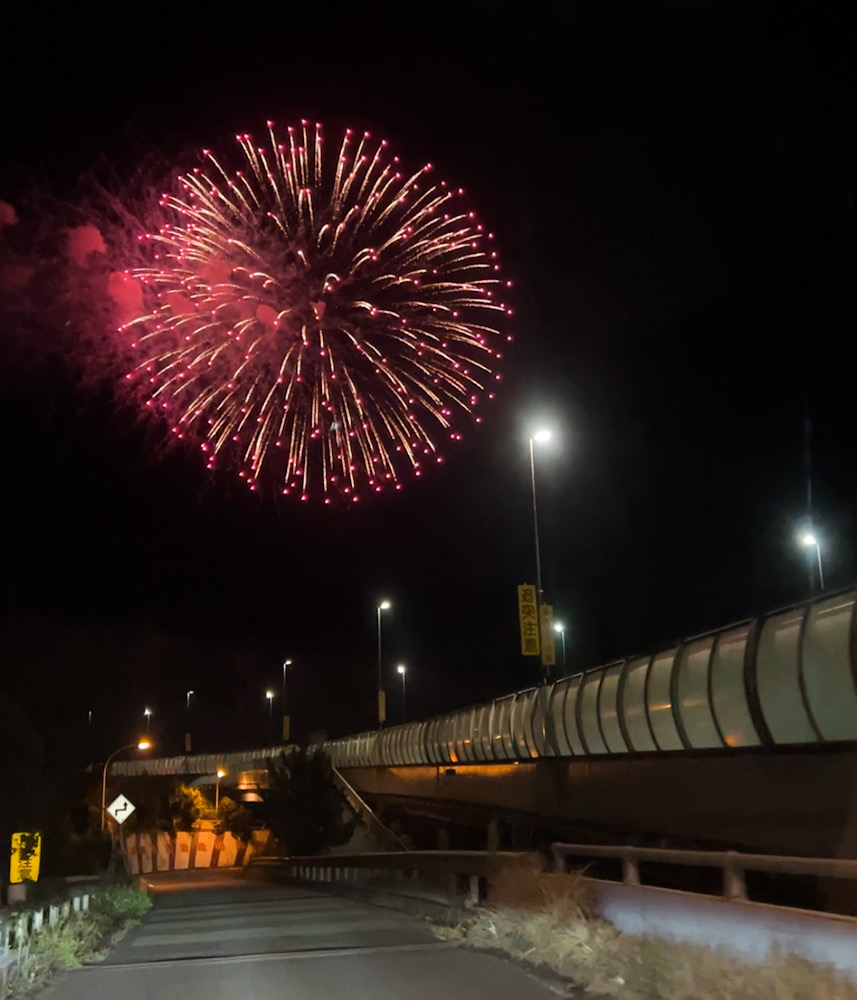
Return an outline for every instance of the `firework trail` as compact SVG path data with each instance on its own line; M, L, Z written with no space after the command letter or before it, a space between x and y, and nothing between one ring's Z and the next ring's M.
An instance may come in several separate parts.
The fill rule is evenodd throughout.
M503 335L499 328L512 310L501 299L510 282L501 279L493 238L462 204L463 191L432 180L431 163L408 176L384 142L348 130L334 155L328 154L321 126L304 123L279 137L269 121L266 146L256 145L248 134L238 135L237 168L205 149L203 166L181 176L160 201L159 227L139 238L146 263L116 277L141 290L136 317L120 328L139 362L126 376L144 391L145 405L165 415L175 435L198 443L209 465L233 465L252 490L272 481L282 493L329 502L338 495L354 502L367 493L400 487L403 474L421 475L427 462L441 461L439 441L461 439L455 422L467 414L478 422L477 405L492 394Z

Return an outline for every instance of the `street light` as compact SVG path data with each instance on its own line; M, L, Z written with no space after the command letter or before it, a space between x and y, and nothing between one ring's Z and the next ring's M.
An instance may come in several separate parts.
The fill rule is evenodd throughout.
M191 697L195 694L194 690L188 690L186 693L186 722L185 745L185 753L190 755L192 748L191 715Z
M407 669L404 664L399 664L397 667L397 671L401 677L402 689L402 722L406 722L406 677Z
M382 612L391 609L391 602L385 599L380 602L377 608L377 629L378 651L378 662L377 666L378 674L378 715L379 729L383 726L386 713L385 709L382 674Z
M274 697L274 693L271 689L267 689L265 693L265 697L268 703L269 715L269 719L273 718L272 717L272 706Z
M540 545L538 519L535 462L535 443L543 444L551 440L553 434L549 428L537 428L529 440L532 501L535 550L537 601L538 623L541 646L541 608L543 601L543 592Z
M824 590L824 584L822 559L819 540L813 532L809 531L802 534L800 539L801 545L805 548L815 548L816 554L820 589Z
M553 626L555 632L561 636L562 646L563 667L567 666L566 647L566 640L565 636L566 630L564 624L556 622Z
M140 750L146 750L150 749L151 745L150 741L146 739L138 742L121 746L108 757L103 768L102 783L101 810L101 826L102 832L106 827L106 785L108 769L111 762L118 754L126 750L136 748Z
M541 428L536 430L529 440L531 479L532 501L535 548L537 593L539 606L542 602L543 591L542 587L541 564L540 546L538 522L535 465L535 443L545 443L551 440L552 432L546 428Z
M291 659L286 659L283 664L282 697L282 705L283 727L282 737L284 744L287 740L286 725L287 714L286 711L286 683L287 667L291 666L293 662Z
M219 810L220 788L220 780L226 775L226 771L219 767L216 772L216 790L215 811Z
M153 713L149 707L145 707L143 714L146 720L146 729L147 735L150 731L150 720Z

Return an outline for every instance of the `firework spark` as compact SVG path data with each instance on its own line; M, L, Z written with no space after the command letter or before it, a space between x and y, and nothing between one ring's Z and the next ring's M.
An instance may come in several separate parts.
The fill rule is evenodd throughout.
M139 237L148 263L120 277L143 291L140 313L122 328L139 360L127 377L145 389L145 404L165 415L174 434L198 443L211 469L218 462L233 465L252 490L270 480L286 495L357 500L367 492L400 487L404 473L421 474L427 462L441 461L439 441L461 439L456 423L464 414L479 422L478 403L493 394L504 335L499 328L511 312L502 295L511 283L502 279L492 236L463 205L463 191L432 180L432 164L406 175L384 142L347 130L337 152L328 154L321 126L305 123L279 136L269 121L266 145L256 145L249 134L237 135L236 168L206 149L202 166L180 177L159 203L163 216L156 230Z

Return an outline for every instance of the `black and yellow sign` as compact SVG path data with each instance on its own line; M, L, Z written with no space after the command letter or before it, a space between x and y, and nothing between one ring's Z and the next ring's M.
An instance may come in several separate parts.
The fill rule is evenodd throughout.
M526 584L518 586L518 603L521 638L521 651L523 656L538 656L541 651L538 610L538 596L536 586Z
M553 609L551 605L542 604L539 610L540 614L542 660L543 666L548 667L554 666L556 662L556 648L555 633L553 627Z
M386 721L386 693L382 690L378 690L378 718L379 724L383 725Z
M13 834L11 840L10 871L10 883L17 884L27 881L38 882L40 864L41 844L41 834L37 832L19 832Z
M282 739L284 743L287 743L290 737L290 717L287 715L283 715L282 724Z

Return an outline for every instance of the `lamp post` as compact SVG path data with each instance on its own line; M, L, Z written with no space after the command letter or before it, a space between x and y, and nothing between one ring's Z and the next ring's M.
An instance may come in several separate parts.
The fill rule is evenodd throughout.
M563 667L567 666L566 647L566 629L564 624L558 622L553 624L554 631L561 636L562 652L562 659Z
M274 733L273 730L273 702L275 695L274 691L268 688L265 692L265 696L268 706L269 728L269 739L273 742Z
M219 810L220 790L220 781L226 774L225 770L218 768L216 772L216 787L215 810Z
M541 563L540 544L538 519L537 496L535 466L535 443L546 443L551 439L552 433L548 428L542 428L535 431L529 440L532 501L535 549L536 579L539 607L542 602L543 590L542 586Z
M150 731L150 720L153 713L149 707L145 707L143 714L146 721L146 731L148 735Z
M382 600L377 607L377 630L378 662L377 666L378 676L378 687L377 691L378 703L378 719L379 729L383 726L386 714L386 708L383 688L382 667L382 612L391 609L391 602L388 600Z
M194 694L194 690L188 690L186 693L186 723L185 746L185 753L190 755L192 748L191 715L191 699Z
M819 540L813 532L808 531L801 536L800 541L803 547L808 549L814 547L816 551L817 566L819 581L819 589L824 590L824 583L822 559Z
M141 740L138 742L121 746L108 757L104 765L102 779L101 812L101 826L102 832L106 827L106 785L108 769L111 762L118 754L126 750L136 748L140 750L147 750L151 747L151 743L147 740Z
M284 744L288 740L287 725L286 692L287 669L294 662L290 659L286 659L283 663L282 696L282 717L283 721L282 738Z
M406 723L406 677L407 669L404 664L399 664L397 667L397 671L401 677L402 689L402 723Z
M543 592L540 545L535 464L535 443L545 443L551 440L552 432L546 428L539 428L531 436L529 441L533 522L534 534L536 574L537 604L537 611L540 646L543 650L543 637L541 637ZM547 677L547 668L544 669Z

